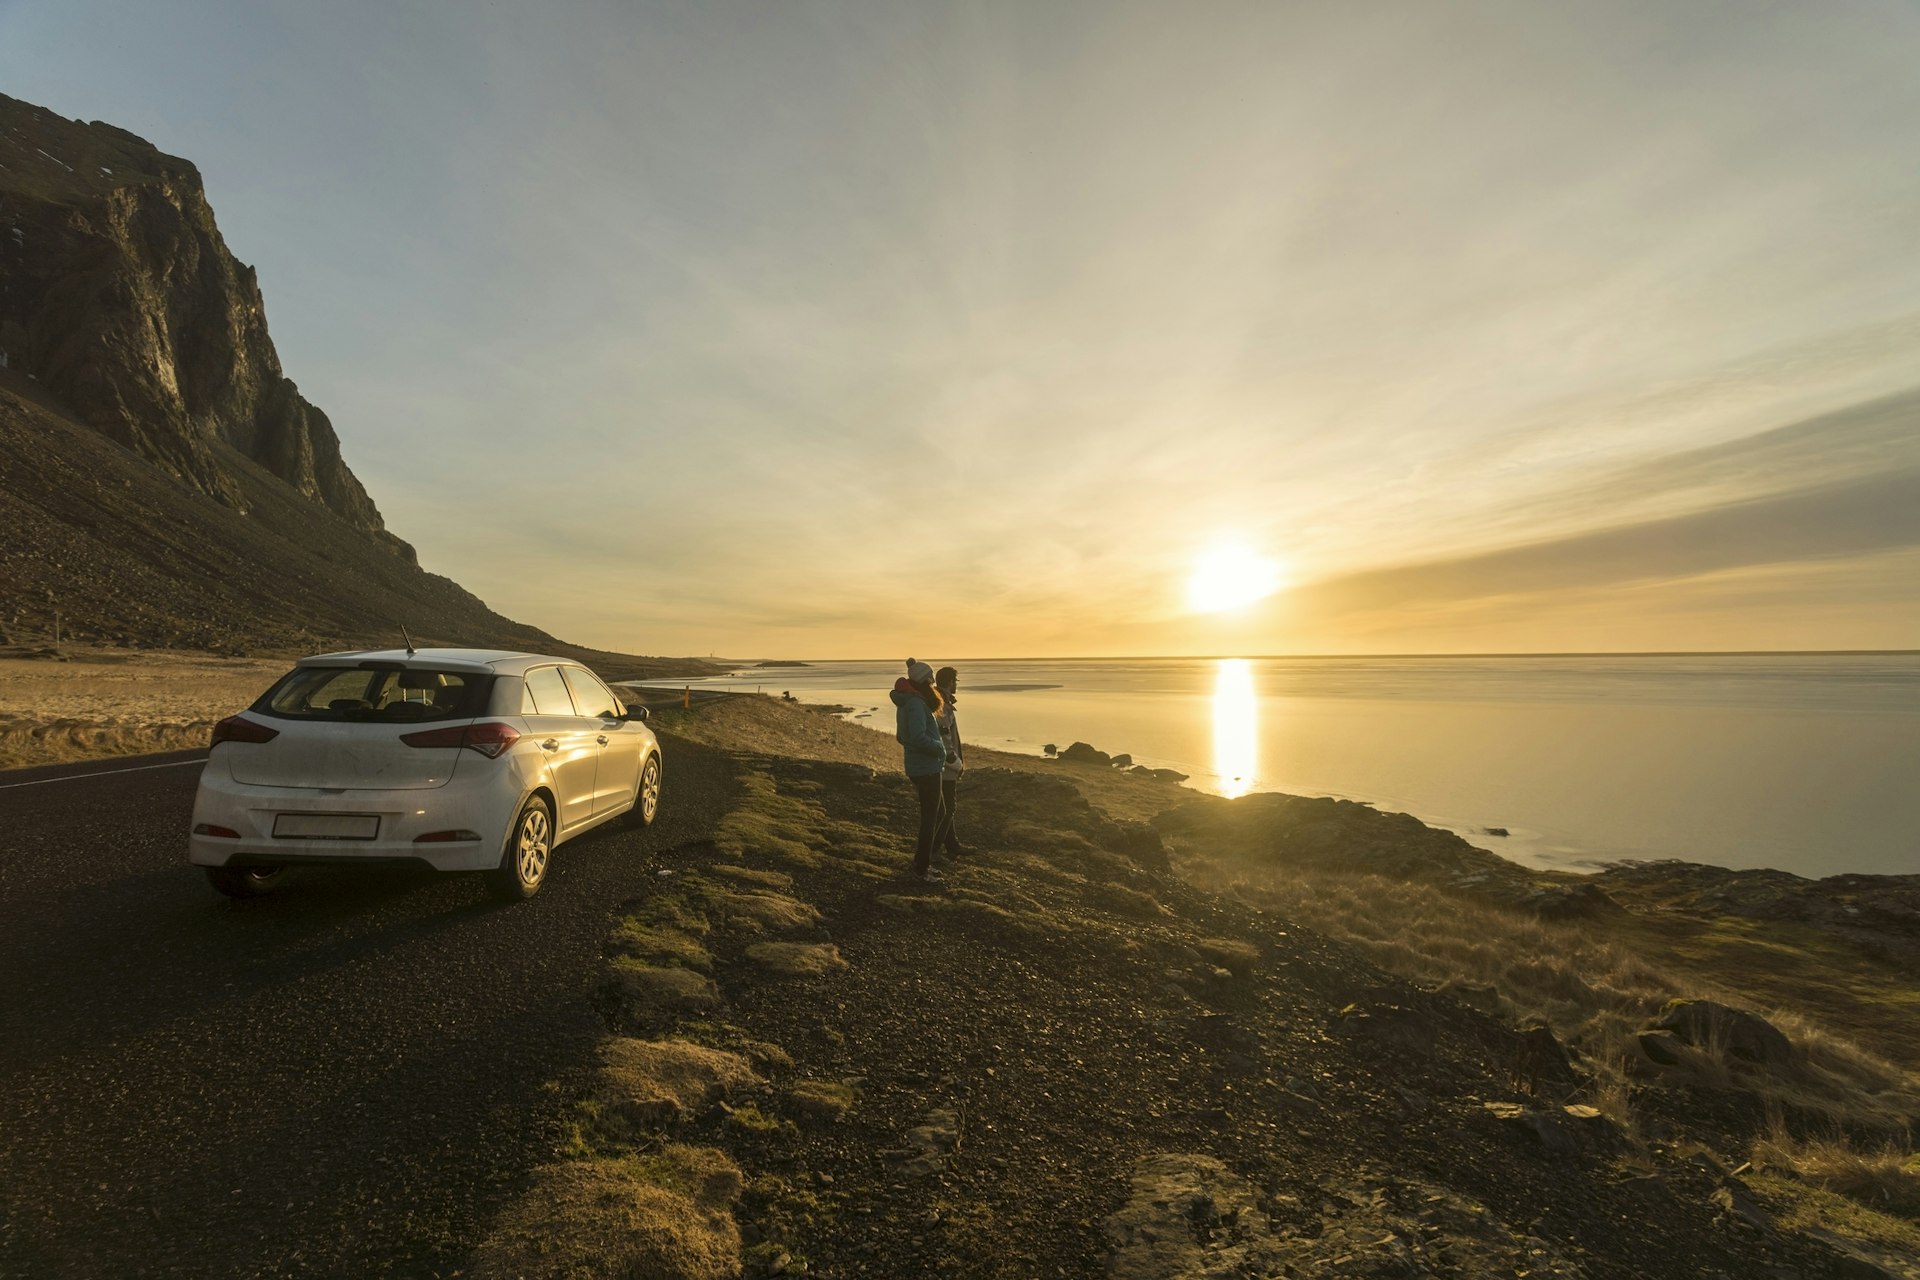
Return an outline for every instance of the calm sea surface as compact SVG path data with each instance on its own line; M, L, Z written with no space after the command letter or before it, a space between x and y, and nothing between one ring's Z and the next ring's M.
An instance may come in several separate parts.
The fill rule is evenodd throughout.
M1845 872L1900 874L1920 871L1920 656L1767 656L1666 658L954 660L962 675L958 707L965 740L1021 753L1078 741L1193 775L1189 785L1232 796L1255 790L1348 797L1407 812L1523 862L1573 869L1612 859L1674 857L1735 867L1776 867L1812 877ZM791 693L803 702L852 704L861 720L892 733L892 709L885 695L904 667L894 662L846 662L742 671L707 685Z

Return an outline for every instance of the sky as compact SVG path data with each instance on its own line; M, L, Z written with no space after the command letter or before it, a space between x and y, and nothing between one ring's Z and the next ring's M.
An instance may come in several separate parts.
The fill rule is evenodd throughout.
M1268 3L437 3L0 0L0 90L75 117L112 121L199 165L229 247L257 269L282 365L336 425L347 461L425 566L566 640L629 652L767 657L1361 653L1920 647L1920 8L1908 2ZM1194 576L1227 550L1264 597L1200 611Z

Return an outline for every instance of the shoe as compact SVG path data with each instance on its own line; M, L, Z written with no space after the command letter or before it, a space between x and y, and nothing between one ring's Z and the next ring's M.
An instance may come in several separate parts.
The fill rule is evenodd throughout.
M950 846L945 851L945 856L950 859L959 859L973 856L975 850L964 846Z
M946 878L935 868L930 867L928 869L915 871L912 876L918 882L928 884L943 884Z

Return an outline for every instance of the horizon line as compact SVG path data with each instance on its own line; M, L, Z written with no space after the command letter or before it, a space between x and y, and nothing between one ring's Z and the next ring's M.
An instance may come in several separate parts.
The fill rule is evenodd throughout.
M1739 657L1790 656L1920 656L1920 648L1888 649L1771 649L1743 650L1551 651L1419 652L1395 653L1301 653L1267 654L1239 653L1156 655L1012 655L995 657L965 656L958 661L1094 661L1183 660L1210 661L1227 659L1258 660L1508 658L1584 658ZM777 663L824 662L899 662L898 658L848 657L801 659L749 658L722 660L711 656L701 662L773 662Z

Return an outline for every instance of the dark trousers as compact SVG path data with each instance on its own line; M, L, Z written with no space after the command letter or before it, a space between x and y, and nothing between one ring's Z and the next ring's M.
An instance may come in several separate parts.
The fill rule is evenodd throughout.
M910 776L919 805L919 819L916 848L913 866L914 872L923 873L930 869L932 856L943 809L942 800L941 777L938 773L924 776Z
M956 779L942 777L941 783L941 809L938 826L934 839L934 847L956 856L963 852L955 830L955 799Z

